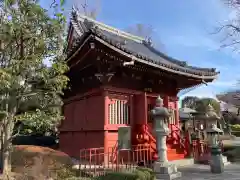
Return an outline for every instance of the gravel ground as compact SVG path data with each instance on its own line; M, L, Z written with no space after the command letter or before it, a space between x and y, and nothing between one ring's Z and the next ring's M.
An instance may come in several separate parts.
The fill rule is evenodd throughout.
M222 174L212 174L210 171L210 167L207 165L194 165L190 167L183 167L178 169L181 173L182 171L182 176L181 180L240 180L240 164L232 164L225 166L225 169Z

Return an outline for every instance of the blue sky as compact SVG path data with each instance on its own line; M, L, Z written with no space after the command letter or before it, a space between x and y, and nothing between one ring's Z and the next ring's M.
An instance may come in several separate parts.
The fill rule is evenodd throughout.
M160 40L164 45L164 50L168 55L180 60L186 61L191 65L203 67L211 67L216 68L221 72L219 78L215 81L207 86L203 86L192 91L180 97L181 98L187 95L193 95L201 97L212 97L216 94L230 89L237 88L236 84L238 79L240 79L240 70L238 65L240 60L240 55L228 48L220 48L223 35L216 35L212 34L219 25L221 23L235 16L235 14L233 10L226 7L222 2L222 0L186 0L182 1L178 0L154 0L150 1L132 0L123 0L119 1L111 0L103 0L100 2L101 8L98 16L98 20L107 24L123 30L134 24L139 23L150 25L154 28L154 38ZM73 3L77 3L80 1L74 0L67 0L66 8L66 12L69 13ZM47 0L42 0L41 4L46 7ZM100 1L92 0L88 1L93 4Z

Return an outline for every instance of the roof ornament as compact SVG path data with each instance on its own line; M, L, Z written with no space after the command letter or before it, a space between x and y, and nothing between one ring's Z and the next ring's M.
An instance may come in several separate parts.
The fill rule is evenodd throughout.
M202 75L202 80L201 78L202 84L206 84L204 85L208 86L208 84L204 79L204 75Z
M147 43L150 47L151 46L153 45L152 40L151 36L150 38L149 36L147 39Z
M93 29L95 27L94 23L88 20L89 19L84 19L84 23L88 30L89 29Z
M72 11L75 12L77 11L77 8L73 3L72 7Z
M187 62L185 61L181 61L179 64L184 67L188 66Z
M74 6L73 4L71 13L73 17L77 17L78 15L78 11L75 5Z

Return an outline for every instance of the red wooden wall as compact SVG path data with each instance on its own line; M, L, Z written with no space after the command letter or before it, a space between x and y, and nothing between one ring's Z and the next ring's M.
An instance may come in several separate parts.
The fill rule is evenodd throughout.
M139 92L135 94L127 94L127 92L123 93L120 89L109 92L109 90L99 89L88 93L81 96L71 98L71 102L69 99L64 106L64 111L65 119L62 124L60 130L60 142L59 142L61 150L74 157L79 157L79 153L80 149L91 148L104 148L106 152L111 148L116 146L118 138L118 127L122 126L131 125L134 132L134 125L147 123L148 111L148 102L155 104L156 96L142 92ZM127 100L130 107L129 117L130 119L129 124L109 124L109 104L118 98L121 100ZM168 95L164 97L164 105L170 108L174 109L178 109L177 105L177 101L169 101ZM176 113L176 119L178 122L178 113Z
M98 148L104 146L104 97L101 93L85 96L84 96L71 102L65 104L64 109L65 120L63 122L60 129L60 134L59 136L60 140L59 144L61 150L67 153L71 156L78 157L80 149L89 148Z

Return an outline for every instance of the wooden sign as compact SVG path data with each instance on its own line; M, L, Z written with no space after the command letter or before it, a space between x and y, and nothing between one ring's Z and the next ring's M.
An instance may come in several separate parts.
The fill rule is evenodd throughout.
M125 127L119 127L118 130L118 150L130 150L131 148L131 127L129 126Z

